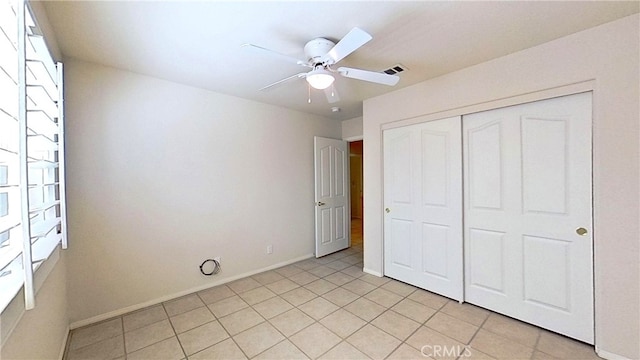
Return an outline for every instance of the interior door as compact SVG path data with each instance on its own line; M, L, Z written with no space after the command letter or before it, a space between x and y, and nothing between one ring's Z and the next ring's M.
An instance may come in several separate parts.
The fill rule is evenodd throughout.
M315 191L315 251L316 257L320 257L350 247L349 177L349 163L348 144L344 141L320 137L314 137Z
M594 344L592 236L591 92L463 116L463 133L465 174L464 180L465 218L465 296L467 301L589 343Z
M383 131L384 173L384 274L388 276L454 299L462 300L463 292L462 193L461 120L460 116Z

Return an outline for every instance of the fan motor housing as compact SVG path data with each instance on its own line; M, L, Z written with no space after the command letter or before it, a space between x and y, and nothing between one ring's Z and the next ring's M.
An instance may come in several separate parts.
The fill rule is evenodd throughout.
M330 51L335 45L335 43L329 40L322 38L316 38L306 43L304 47L304 51L308 61L315 64L321 63L320 59Z

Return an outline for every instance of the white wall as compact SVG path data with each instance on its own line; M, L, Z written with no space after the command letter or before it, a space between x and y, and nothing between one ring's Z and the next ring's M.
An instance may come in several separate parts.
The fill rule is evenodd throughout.
M638 190L640 157L639 150L639 62L639 15L629 17L434 79L382 96L364 102L365 189L365 268L372 272L382 272L382 177L381 128L410 123L414 117L426 115L433 119L479 111L534 99L543 93L550 94L557 93L559 87L567 86L576 90L594 89L594 212L596 345L604 354L621 356L635 359L640 358L640 337L639 198Z
M361 140L363 137L363 117L356 117L356 118L345 120L341 122L342 132L342 139L349 141Z
M312 255L314 247L313 135L340 138L340 122L110 68L70 59L66 63L66 75L68 196L70 249L68 259L69 305L72 327L213 284L276 264ZM222 272L213 278L201 275L198 267L204 259L221 256ZM265 247L273 244L273 254L267 256Z
M25 312L24 303L24 295L22 290L2 313L0 320L1 332L0 359L6 360L21 359L56 359L61 357L69 330L69 321L67 309L65 253L57 250L37 270L34 277L36 288L36 308Z

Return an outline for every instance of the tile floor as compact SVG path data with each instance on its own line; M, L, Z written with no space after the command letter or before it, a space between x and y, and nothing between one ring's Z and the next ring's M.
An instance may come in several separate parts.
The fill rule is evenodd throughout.
M389 278L379 278L362 272L361 224L356 223L352 248L318 259L310 259L186 296L70 332L65 359L377 359L492 359L598 359L592 348L587 345L469 304L462 304Z

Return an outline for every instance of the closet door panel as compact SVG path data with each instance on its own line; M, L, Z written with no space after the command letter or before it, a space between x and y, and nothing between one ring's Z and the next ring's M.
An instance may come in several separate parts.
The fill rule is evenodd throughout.
M462 276L462 215L460 117L453 117L384 131L383 139L384 149L384 197L385 205L384 274L388 276L449 297L461 300L463 295Z
M593 318L593 262L591 170L591 93L584 93L468 115L463 118L463 163L465 167L464 191L465 195L465 301L517 318L589 343L594 341Z
M506 267L505 258L505 233L471 228L465 241L468 245L468 255L469 259L468 264L470 270L465 281L470 286L478 288L494 293L501 294L505 294Z
M467 161L469 174L468 178L469 184L469 203L472 208L499 211L504 210L503 203L503 151L502 146L504 129L500 119L495 120L490 118L468 129L467 143L469 148Z

